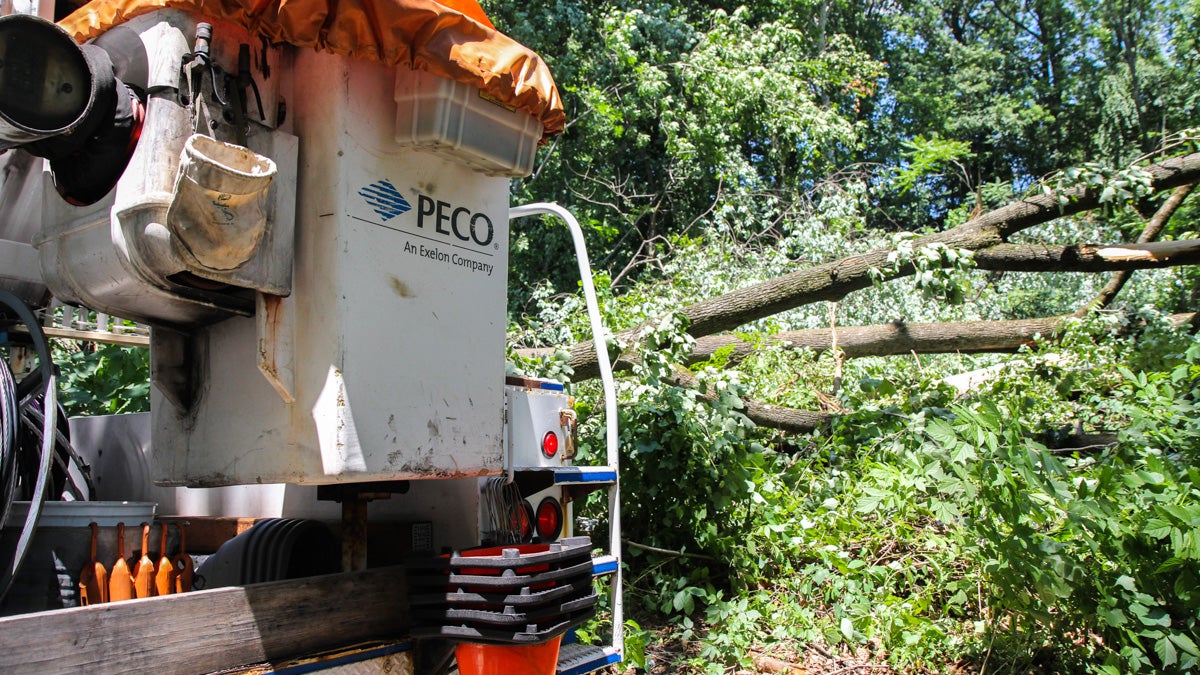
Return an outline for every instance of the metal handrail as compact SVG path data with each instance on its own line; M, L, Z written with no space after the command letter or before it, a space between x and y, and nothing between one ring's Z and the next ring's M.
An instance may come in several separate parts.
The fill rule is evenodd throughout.
M582 229L573 215L562 206L552 203L534 203L511 208L509 214L509 220L536 215L555 215L566 223L571 233L581 278L605 400L606 440L607 465L619 473L609 490L610 553L620 559L621 543L619 471L617 404L614 378L604 333L604 328L592 279L591 268ZM618 563L613 579L611 590L613 618L613 650L622 657L624 648L623 627L622 566Z

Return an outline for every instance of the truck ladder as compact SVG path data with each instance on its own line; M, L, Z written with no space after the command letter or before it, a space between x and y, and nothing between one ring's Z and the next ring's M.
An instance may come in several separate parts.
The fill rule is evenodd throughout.
M606 465L598 467L565 467L554 470L556 484L589 483L595 485L607 485L610 529L609 554L593 558L593 575L611 575L612 643L609 647L563 644L557 669L558 675L581 675L622 660L624 646L623 623L622 571L620 562L621 542L617 406L614 379L583 232L576 219L568 210L555 203L532 203L510 209L509 220L538 215L554 215L564 221L570 231L576 255L604 393L606 430Z

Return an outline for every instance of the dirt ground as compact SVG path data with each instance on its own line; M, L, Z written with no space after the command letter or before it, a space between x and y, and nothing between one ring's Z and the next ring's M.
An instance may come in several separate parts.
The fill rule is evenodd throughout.
M874 662L866 658L833 656L827 657L814 651L804 655L791 657L787 659L761 654L752 655L753 667L731 668L727 669L728 675L848 675L852 673L870 673L878 675L891 675L898 672L885 663ZM649 672L653 675L664 675L680 672L672 660L656 661L655 665ZM624 675L632 675L637 671L629 670Z
M724 671L729 675L893 675L900 673L884 662L884 654L864 648L854 653L832 651L820 645L807 645L803 650L777 646L763 652L752 652L747 655L753 666L731 667ZM647 654L650 675L671 675L690 671L682 664L695 655L679 642L657 641L648 647ZM626 669L621 675L635 675L635 669Z

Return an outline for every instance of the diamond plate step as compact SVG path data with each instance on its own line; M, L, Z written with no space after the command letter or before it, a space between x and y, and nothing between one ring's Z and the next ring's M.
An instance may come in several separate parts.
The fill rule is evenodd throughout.
M576 644L565 644L561 646L556 673L560 675L580 675L593 672L608 665L620 662L622 658L610 647L593 646Z

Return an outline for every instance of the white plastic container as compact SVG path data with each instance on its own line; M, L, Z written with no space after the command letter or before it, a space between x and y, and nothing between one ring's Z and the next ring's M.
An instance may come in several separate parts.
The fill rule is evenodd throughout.
M468 85L420 71L398 68L395 87L396 115L396 141L402 145L418 147L441 154L490 175L517 177L529 175L532 171L537 145L543 134L543 125L531 115L523 111L510 109L485 97L481 91Z

